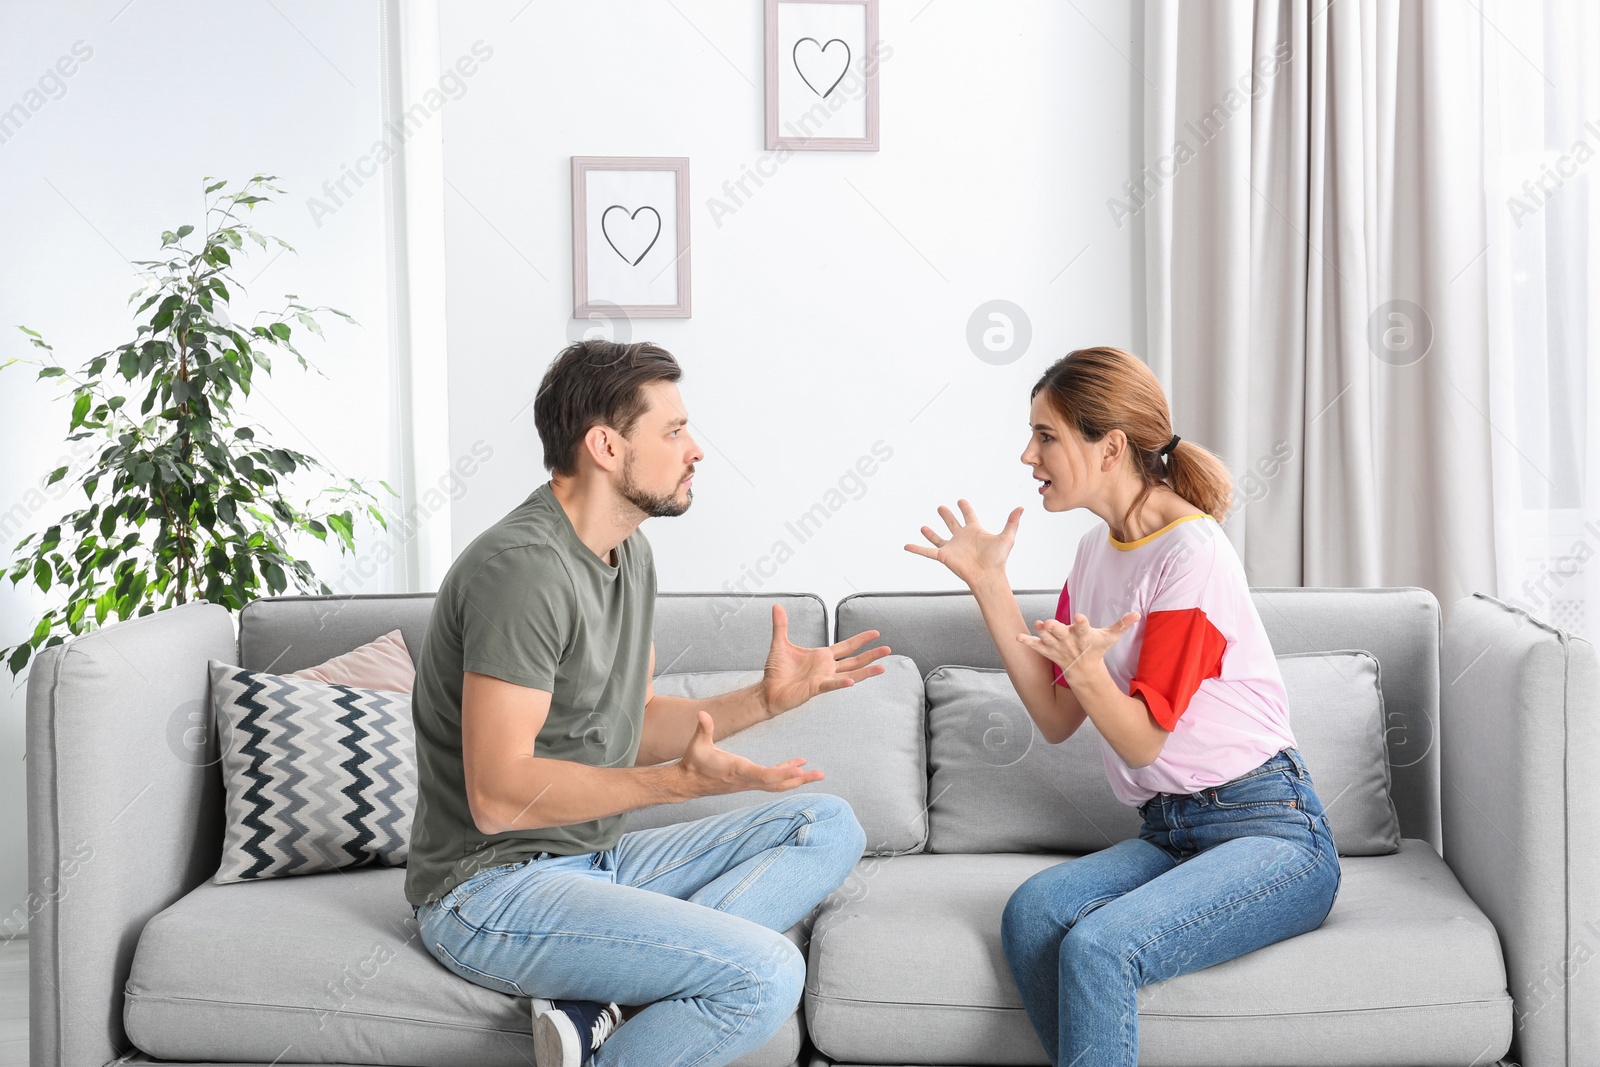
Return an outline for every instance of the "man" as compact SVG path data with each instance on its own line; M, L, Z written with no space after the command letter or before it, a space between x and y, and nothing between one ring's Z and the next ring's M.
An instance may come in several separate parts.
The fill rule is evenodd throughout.
M724 1064L765 1043L794 1010L804 985L804 957L783 934L843 882L863 853L865 835L846 801L810 790L677 826L622 833L625 811L747 789L784 793L823 777L797 757L767 768L722 750L716 740L795 708L811 697L882 673L887 647L856 651L879 635L870 630L825 648L800 648L789 642L782 606L773 606L773 639L761 682L707 701L653 694L655 580L651 549L638 525L647 517L681 515L692 501L692 474L703 455L688 431L675 358L655 344L589 340L566 347L547 371L533 407L550 479L469 545L444 577L419 658L413 703L420 782L405 887L429 952L455 974L503 993L532 997L537 1067ZM619 1004L638 1006L625 1023Z

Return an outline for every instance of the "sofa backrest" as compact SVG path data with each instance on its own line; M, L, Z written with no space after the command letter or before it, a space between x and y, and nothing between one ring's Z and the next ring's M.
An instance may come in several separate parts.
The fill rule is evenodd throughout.
M247 604L239 616L239 651L241 667L281 674L308 668L366 643L398 627L415 663L421 650L435 596L432 592L411 594L366 594L354 596L292 596L260 599ZM656 674L698 671L759 669L764 665L771 640L771 613L774 602L784 606L791 640L806 647L827 644L828 617L823 601L813 594L664 594L658 594L655 615Z
M1391 797L1399 817L1401 836L1426 840L1440 852L1439 757L1437 738L1441 612L1433 593L1418 587L1363 589L1289 587L1252 589L1254 603L1276 654L1357 649L1368 651L1379 661L1387 747L1391 769ZM844 598L836 608L835 638L874 628L895 653L910 656L924 673L945 664L998 668L1002 665L973 596L960 592L864 592ZM1017 590L1018 603L1026 620L1053 618L1060 589Z
M1254 603L1277 654L1357 649L1368 651L1379 661L1393 799L1403 837L1422 838L1441 851L1437 730L1441 615L1435 596L1423 588L1253 588ZM974 600L966 591L952 592L864 592L847 597L837 605L831 635L824 603L813 594L660 594L655 617L656 674L760 669L771 640L771 604L782 603L788 616L791 640L814 647L872 628L882 632L878 642L913 660L922 674L944 664L984 667L1002 666ZM284 673L309 667L400 627L414 660L420 651L434 593L268 598L248 604L239 617L240 664L248 668ZM1035 589L1016 593L1026 619L1053 618L1059 590ZM820 763L826 753L805 753Z

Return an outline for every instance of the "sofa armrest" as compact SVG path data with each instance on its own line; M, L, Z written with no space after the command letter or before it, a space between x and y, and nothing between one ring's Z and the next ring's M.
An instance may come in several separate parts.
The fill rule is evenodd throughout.
M1593 1067L1600 1064L1600 965L1589 962L1600 955L1600 857L1590 830L1600 792L1600 667L1593 643L1552 627L1492 597L1476 594L1456 603L1444 630L1441 660L1440 756L1443 858L1498 931L1515 1006L1513 1059L1529 1067Z
M214 873L221 859L223 792L209 701L208 658L236 662L237 646L232 615L220 605L195 603L109 625L40 652L30 668L27 690L27 759L31 1062L59 1067L99 1067L131 1050L123 1025L124 986L138 938L147 920Z

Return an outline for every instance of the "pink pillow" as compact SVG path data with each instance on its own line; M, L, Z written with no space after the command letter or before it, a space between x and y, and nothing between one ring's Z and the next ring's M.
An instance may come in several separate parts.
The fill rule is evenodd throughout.
M415 669L399 628L371 642L316 666L291 673L285 676L359 688L411 693L414 685Z

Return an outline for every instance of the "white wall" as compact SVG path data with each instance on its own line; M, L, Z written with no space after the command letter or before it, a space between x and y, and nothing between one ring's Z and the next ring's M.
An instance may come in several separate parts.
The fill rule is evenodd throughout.
M441 56L446 66L481 40L494 50L444 116L451 453L465 456L479 440L492 451L452 510L456 551L546 479L528 400L571 329L570 156L679 155L691 158L693 318L635 320L631 337L661 342L681 360L692 430L706 452L688 514L646 522L663 591L778 590L817 592L831 605L855 590L956 588L943 566L903 551L924 523L940 528L936 508L965 495L992 529L1018 504L1027 505L1009 575L1017 587L1059 587L1090 515L1048 516L1019 457L1027 439L1028 390L1043 368L1073 347L1101 343L1143 349L1142 230L1114 225L1105 203L1137 169L1141 103L1139 6L1113 0L1061 4L1055 0L883 0L881 34L893 53L881 66L881 152L795 153L731 215L715 220L706 202L763 157L763 4L706 0L450 5L441 10ZM1032 320L1032 345L1018 362L998 367L978 360L965 341L969 314L994 297L1018 303ZM805 542L787 529L880 441L893 455ZM794 555L774 569L778 541Z
M762 5L714 0L549 2L440 5L439 67L451 67L480 41L492 51L437 109L443 135L449 393L419 398L448 410L450 454L477 464L451 508L455 551L546 479L528 402L549 359L584 328L571 314L569 160L572 155L685 155L691 158L694 318L635 321L632 335L666 344L682 361L693 430L707 452L688 515L648 522L663 590L811 590L832 603L856 590L955 587L942 567L902 551L941 504L966 495L991 525L1018 503L1029 506L1010 572L1016 586L1059 586L1087 517L1046 516L1023 465L1028 388L1046 364L1072 347L1101 342L1143 348L1142 234L1136 222L1118 230L1104 206L1136 169L1141 92L1138 6L1118 0L883 0L882 149L879 153L797 153L718 226L706 201L762 159ZM250 311L290 291L352 312L363 328L329 326L329 340L306 349L328 380L283 363L245 410L279 439L355 477L396 479L389 373L382 188L370 180L318 227L305 201L371 150L380 132L376 4L216 5L193 0L98 0L73 5L0 5L0 110L22 102L29 114L0 144L0 359L30 354L13 324L40 329L72 368L129 337L130 263L154 255L160 230L198 219L200 176L276 172L290 196L257 212L259 226L295 244L300 254L249 260ZM67 408L54 388L19 366L0 373L0 549L77 505L61 490L36 492L63 455ZM6 686L0 705L0 919L26 908L22 687ZM995 297L1021 305L1032 323L1029 351L1007 367L980 362L965 341L969 315ZM0 582L0 642L19 641L47 601L37 591ZM349 592L395 589L393 571L353 577L335 552L306 548L320 575ZM839 505L819 531L803 542L785 526L818 503ZM92 54L59 84L29 95L79 40ZM860 483L839 482L876 444L893 455ZM418 484L419 503L437 515L441 496ZM794 556L774 571L771 556L781 540Z
M272 377L257 373L255 395L243 406L249 420L266 428L280 444L311 454L350 477L395 479L391 474L382 190L370 182L317 227L305 199L370 147L379 129L377 8L369 4L323 5L312 0L274 0L274 5L205 3L200 0L99 0L69 4L6 3L0 9L0 111L24 107L0 133L0 361L33 354L16 323L42 332L69 369L132 337L132 308L125 303L137 283L131 260L156 258L162 230L201 221L203 175L242 179L258 171L278 174L287 197L255 208L253 224L290 242L299 254L235 256L249 295L235 294L234 315L278 307L285 291L352 313L360 328L325 319L326 342L310 338L298 347L328 378L302 370L292 357L275 359ZM0 562L25 532L40 531L85 499L63 481L42 492L43 478L66 460L69 403L57 379L36 382L36 368L12 365L0 379ZM0 674L0 938L17 931L16 915L28 913L24 804L24 681ZM30 585L16 587L0 581L0 646L21 641L51 600ZM341 576L341 557L312 541L304 553L331 584ZM348 578L349 592L392 589L386 571ZM58 81L46 77L75 46L89 55Z

